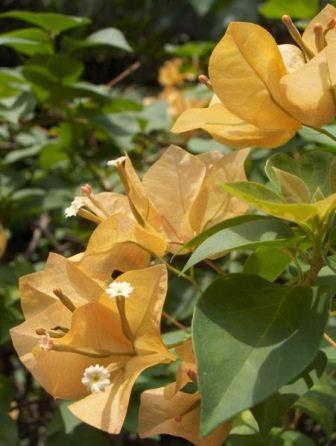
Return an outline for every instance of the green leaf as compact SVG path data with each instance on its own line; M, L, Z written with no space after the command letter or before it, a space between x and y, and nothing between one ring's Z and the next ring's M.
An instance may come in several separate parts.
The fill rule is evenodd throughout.
M201 423L201 435L207 435L221 423L240 412L264 400L297 376L301 371L305 369L316 355L320 346L327 321L330 307L330 296L322 290L316 290L303 286L290 286L273 284L257 276L242 274L232 274L217 280L208 287L196 305L193 323L193 339L199 375L199 386L202 398Z
M203 243L198 246L189 259L183 270L184 271L198 263L208 258L220 256L229 251L240 249L255 249L259 247L277 247L288 246L297 240L294 235L289 226L282 222L273 218L264 218L250 221L222 230L207 238Z
M91 21L89 18L72 16L55 13L43 12L42 13L26 11L17 10L13 10L5 13L0 14L0 18L9 18L21 20L28 23L38 26L55 35L59 34L59 33L79 26L88 25Z
M267 161L265 169L267 175L272 182L276 187L280 187L280 183L279 178L276 172L276 169L286 172L300 178L309 189L311 197L313 197L317 190L320 190L325 197L329 196L336 191L335 173L336 171L336 157L330 153L322 151L311 151L303 155L297 160L296 160L284 153L279 153L274 155Z
M325 379L318 383L302 397L300 399L294 406L298 408L307 414L321 425L329 441L334 428L334 421L336 401L336 389Z
M294 0L296 1L288 0L269 0L260 6L259 10L261 14L268 18L274 19L281 18L284 14L288 14L293 18L303 19L306 18L308 19L314 17L317 13L319 8L319 4L318 0Z
M307 437L301 433L296 431L282 431L282 429L273 429L269 436L265 440L260 434L244 435L231 435L225 443L225 446L316 446L314 442Z
M80 420L73 415L68 408L68 406L72 403L67 401L61 401L59 405L59 409L64 425L64 429L66 434L72 433L77 426L81 424L81 420Z
M9 415L0 413L0 427L1 425L0 434L0 446L9 446L16 445L18 440L17 424L15 423L13 419L11 419Z
M251 182L238 182L234 183L228 183L223 185L224 188L233 195L239 198L258 209L273 216L298 223L302 223L318 214L317 208L311 204L300 204L287 203L277 194L259 183Z
M0 45L7 46L15 50L20 53L30 56L38 53L41 54L52 54L53 50L48 34L44 31L38 28L26 28L14 31L6 33L0 34Z
M105 46L113 47L122 50L129 52L133 51L131 47L127 41L124 35L120 30L116 28L111 27L109 28L102 29L90 35L85 39L79 40L65 36L63 40L63 44L66 51L71 52L71 53L79 50L83 50Z
M332 153L336 155L336 141L328 136L322 133L317 130L316 131L310 128L304 127L299 131L299 134L304 140L315 143L323 147L323 149L328 150ZM332 135L336 135L336 124L332 124L324 127L324 129L331 133Z
M193 248L198 246L202 243L212 235L224 229L232 227L247 222L257 220L262 220L268 218L268 217L256 215L241 215L243 216L234 217L226 220L215 225L199 234L195 237L185 244L181 250L182 251L187 248Z
M313 384L317 377L321 376L325 368L327 361L326 355L320 351L310 366L294 381L282 387L279 391L272 395L264 401L255 406L252 410L254 416L258 423L261 435L266 436L272 428L277 425L281 426L282 422L282 416L300 397L306 393Z
M287 267L292 261L292 259L290 255L284 251L278 248L259 248L249 256L244 266L243 272L249 274L254 274L259 276L271 282L275 280Z

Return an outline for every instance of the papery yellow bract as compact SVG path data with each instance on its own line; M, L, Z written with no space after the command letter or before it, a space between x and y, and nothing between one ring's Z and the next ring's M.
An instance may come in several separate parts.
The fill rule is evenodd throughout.
M162 309L167 289L167 272L165 266L159 265L140 270L130 271L120 276L115 280L129 282L135 288L131 296L125 300L125 314L130 328L133 334L133 341L129 340L124 333L116 301L108 296L105 291L108 285L85 274L70 261L57 256L58 268L27 276L23 281L22 290L22 299L26 307L30 300L33 305L29 310L26 322L14 328L11 332L14 345L22 361L44 388L56 398L78 399L69 408L78 417L87 423L111 433L118 433L122 426L126 413L132 387L139 374L145 369L158 363L166 363L174 360L174 356L168 351L161 340L160 323ZM111 371L111 383L103 392L90 394L81 381L85 368L98 363ZM60 336L52 338L53 347L48 351L43 351L38 345L39 336L35 333L41 331L41 327L45 330L59 330ZM61 288L74 307L73 313L61 303L51 292L57 286ZM37 280L36 274L41 280Z
M209 62L209 75L212 88L217 98L205 109L194 109L184 112L177 120L173 127L172 131L177 133L199 128L206 130L217 140L234 148L253 146L271 148L281 145L293 137L296 131L303 125L320 127L331 121L335 115L335 102L333 94L335 65L333 56L336 50L335 39L329 38L327 47L322 48L305 63L305 55L295 45L277 45L272 36L258 24L234 22L229 25L224 36L214 49ZM323 14L330 17L335 9L329 5ZM303 36L310 42L313 27ZM334 36L334 30L330 30L330 36Z
M168 434L184 438L188 440L197 446L220 446L228 436L231 428L231 422L227 422L223 423L206 438L202 438L199 431L200 417L200 406L201 402L199 392L189 393L181 391L185 385L192 381L191 377L196 375L196 368L191 350L191 342L186 342L186 350L191 352L182 352L177 349L177 353L183 361L181 364L177 372L176 382L161 388L146 391L142 393L139 415L139 431L140 437L145 438L160 434ZM187 358L188 362L184 361Z
M233 200L218 184L224 181L237 181L245 178L244 164L248 151L223 155L216 152L212 152L198 156L192 155L176 146L170 146L145 174L142 181L138 178L129 158L126 159L123 176L126 186L126 191L138 217L147 229L154 229L168 242L168 251L175 252L184 244L201 231L223 220L242 214L247 211L247 206L238 200Z

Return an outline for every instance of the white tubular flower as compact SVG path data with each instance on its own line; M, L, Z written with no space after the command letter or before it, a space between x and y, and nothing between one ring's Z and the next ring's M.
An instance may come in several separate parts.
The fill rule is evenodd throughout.
M43 351L48 351L52 349L54 344L49 334L45 334L39 339L38 343L40 347Z
M114 160L107 161L107 165L109 166L116 167L124 163L126 159L126 157L125 156L121 156Z
M134 289L129 282L121 282L113 281L115 282L111 282L106 290L106 293L112 298L120 296L125 298L129 298Z
M97 364L87 367L85 370L83 376L81 380L82 384L86 386L88 390L92 393L96 393L104 391L106 387L107 387L111 384L109 371L104 367Z
M82 198L78 197L76 197L72 202L70 206L65 209L64 214L66 218L76 216L80 208L84 206L85 204Z

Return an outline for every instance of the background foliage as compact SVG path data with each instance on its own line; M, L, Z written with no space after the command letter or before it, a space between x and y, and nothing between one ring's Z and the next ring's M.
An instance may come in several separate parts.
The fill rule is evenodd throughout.
M304 20L312 17L324 3L316 0L180 0L85 0L68 2L64 0L2 0L0 7L0 218L8 243L0 264L0 445L78 445L84 442L91 445L157 444L155 440L136 441L137 396L145 388L157 387L171 380L174 370L166 371L159 367L147 373L138 383L124 432L119 437L111 437L79 423L67 409L67 403L53 401L32 379L19 363L9 340L9 329L21 321L18 299L17 281L21 275L41 269L50 250L67 256L82 250L92 229L90 225L77 219L64 220L63 212L84 183L90 182L95 190L119 190L120 186L114 172L106 166L106 160L116 158L125 150L131 154L140 170L149 166L169 143L177 143L195 153L216 149L226 152L226 148L209 139L202 132L186 137L169 133L175 111L163 84L158 82L158 71L164 62L176 57L182 58L181 71L189 74L175 88L185 107L188 101L205 101L209 93L195 82L196 75L206 71L207 56L231 20L261 22L283 43L289 40L278 18L285 12ZM313 392L314 405L308 398L299 401L305 415L297 419L295 427L309 436L314 443L302 442L300 436L288 440L290 444L333 444L335 389L329 381ZM192 290L178 279L173 278L167 310L180 320L190 319L194 302ZM311 132L303 131L300 136L278 151L318 148L335 153L336 145ZM270 151L253 151L248 168L250 179L264 180L264 163ZM250 272L246 255L234 251L223 260L223 266L233 272ZM326 348L333 376L336 357L330 347ZM181 440L166 438L157 440L166 445L187 444ZM67 14L69 17L34 15L22 11ZM166 325L167 337L174 339L174 330ZM252 255L265 259L265 253L261 249ZM206 281L212 273L204 265ZM286 265L289 260L280 256L279 263ZM245 243L253 243L247 233ZM229 444L236 445L234 437Z

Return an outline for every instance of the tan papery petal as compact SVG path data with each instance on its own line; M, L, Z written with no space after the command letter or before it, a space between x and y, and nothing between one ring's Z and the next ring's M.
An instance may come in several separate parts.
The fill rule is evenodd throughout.
M207 108L202 108L190 109L181 114L171 130L174 133L180 133L200 128L208 132L217 141L230 147L239 149L249 147L272 148L277 147L285 143L294 136L296 130L288 130L272 131L264 130L252 124L246 122L232 113L222 104L216 104Z
M200 413L200 404L197 404L200 398L198 393L190 394L179 392L171 399L164 398L164 387L143 392L141 396L141 402L139 416L139 434L141 438L145 438L161 434L167 434L185 438L197 446L220 446L228 436L231 426L230 421L221 425L206 438L202 438L199 433ZM187 413L183 415L181 421L177 421L176 417L185 412Z
M138 357L134 357L126 363L124 368L118 371L112 375L111 380L112 384L102 392L92 394L70 405L69 408L74 415L84 422L112 434L118 434L122 427L126 414L133 385L137 378L143 370L161 362L163 358L157 354L145 355Z
M290 44L277 45L281 55L284 63L288 73L292 73L302 67L305 63L305 58L303 53L300 48L294 45Z
M330 72L328 64L327 51L325 48L306 64L294 72L286 75L281 80L282 104L294 117L304 124L316 127L320 127L330 122L335 115L335 102L331 86ZM334 64L334 59L329 63Z
M331 20L336 20L336 9L332 4L327 4L310 22L306 28L302 36L304 41L311 50L316 54L318 50L316 46L315 37L314 27L316 24L320 24L325 32ZM336 32L335 28L331 30L326 34L326 39L328 43L336 43Z
M167 225L170 230L168 236L173 241L182 242L191 238L194 234L188 223L188 214L190 207L197 195L202 184L206 170L204 164L196 157L176 146L171 145L164 153L145 174L143 180L143 186L148 196L163 217Z
M242 181L246 179L244 164L246 158L250 150L242 150L238 152L234 152L224 156L212 167L207 176L197 198L194 202L190 211L190 223L194 230L198 233L222 221L245 213L248 209L248 205L225 191L222 185L227 182Z
M24 315L28 318L44 310L51 304L58 300L52 291L57 288L62 289L63 293L72 301L75 306L81 305L99 297L103 291L97 280L95 280L94 269L90 277L75 264L72 259L67 259L60 255L54 253L50 253L44 271L29 274L20 278L20 288L21 304Z
M123 214L116 214L111 217L99 224L99 225L92 234L85 252L78 264L82 270L93 273L99 276L101 280L105 281L109 279L113 270L124 270L142 267L148 263L149 257L143 254L152 253L159 257L163 256L166 250L166 242L158 233L144 229L140 224ZM125 247L126 242L129 246L130 242L134 247ZM124 258L120 259L120 254L127 254ZM126 251L118 252L121 248ZM129 255L133 252L132 256Z
M244 121L252 124L261 129L274 131L283 130L295 130L301 125L284 110L280 104L281 92L279 86L280 80L287 72L279 50L273 37L264 29L258 25L249 23L233 22L229 26L224 36L214 49L209 62L209 77L215 93L227 108Z

